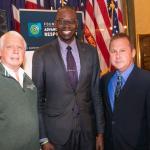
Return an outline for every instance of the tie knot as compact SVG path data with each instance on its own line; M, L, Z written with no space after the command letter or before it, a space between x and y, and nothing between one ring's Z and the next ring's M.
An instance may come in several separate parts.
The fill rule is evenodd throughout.
M122 78L121 74L117 74L117 85L123 86L122 85Z
M118 76L117 74L117 80L120 81L122 80L122 77L120 73Z
M122 78L122 76L120 72L116 72L117 78L117 80L121 80Z
M71 46L68 45L66 49L69 51L71 51L72 47L71 49Z

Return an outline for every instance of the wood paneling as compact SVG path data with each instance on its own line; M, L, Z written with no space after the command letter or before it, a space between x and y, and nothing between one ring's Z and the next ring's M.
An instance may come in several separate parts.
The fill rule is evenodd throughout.
M140 56L141 60L140 58L141 63L140 61L141 67L142 68L148 70L150 70L150 34L144 34L142 35L143 34L139 35L139 42L140 52Z

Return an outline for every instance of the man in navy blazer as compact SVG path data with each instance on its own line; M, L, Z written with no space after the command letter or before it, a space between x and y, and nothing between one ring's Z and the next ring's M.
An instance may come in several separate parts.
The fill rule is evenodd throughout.
M111 38L110 45L109 44L110 59L112 64L116 69L116 71L109 73L102 77L101 84L103 87L102 93L104 101L106 122L104 138L106 143L104 144L105 150L150 150L150 73L137 67L133 62L135 55L135 50L128 36L124 33L120 33ZM121 73L121 90L118 97L115 98L117 82L117 75Z
M100 97L99 82L99 72L100 74L98 55L96 49L89 45L79 41L75 38L75 34L77 27L77 19L75 10L68 6L64 6L58 10L55 23L57 30L58 34L58 38L46 45L42 47L34 53L33 60L33 80L37 86L38 92L39 109L40 127L40 139L42 146L42 150L95 150L97 145L97 150L103 150L103 139L104 121L103 114L102 101ZM68 71L67 65L68 63L66 59L68 51L66 47L70 46L69 50L70 49L75 61L77 70L74 69L77 74L78 81L76 87L72 87L69 76Z

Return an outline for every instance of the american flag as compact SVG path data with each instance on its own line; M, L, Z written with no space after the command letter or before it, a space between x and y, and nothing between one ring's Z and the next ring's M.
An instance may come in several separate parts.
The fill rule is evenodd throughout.
M102 72L104 73L110 69L108 46L111 36L119 32L123 32L124 30L123 26L122 7L122 0L9 0L10 6L12 6L13 16L14 20L12 24L14 29L18 31L20 31L20 27L19 25L20 21L19 14L19 8L34 9L56 9L61 6L65 5L69 5L74 7L77 9L75 10L80 10L84 11L85 21L84 19L85 26L84 31L85 41L94 46L97 48L100 60L100 64ZM5 0L1 0L0 9L2 4L6 4Z
M97 47L98 52L100 60L100 64L102 72L103 73L107 72L110 68L111 66L109 60L109 56L108 47L111 36L115 34L120 31L123 32L124 28L123 29L122 9L121 0L87 0L86 4L85 17L85 38L87 41L89 43Z
M24 8L25 4L24 1L20 0L21 1L13 0L12 1L12 5L11 3L12 9L13 14L12 12L13 16L12 23L13 29L14 29L19 32L20 32L20 19L19 12L19 8Z
M120 30L119 25L119 19L121 23L123 22L121 13L119 8L118 7L118 0L107 0L107 4L109 16L111 18L112 30L112 35L114 35L118 33L119 33Z

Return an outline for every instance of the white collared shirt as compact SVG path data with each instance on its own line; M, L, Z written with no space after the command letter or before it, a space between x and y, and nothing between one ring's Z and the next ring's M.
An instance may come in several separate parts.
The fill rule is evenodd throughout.
M6 66L7 65L1 64L3 65L5 69L9 74L10 75L15 79L16 79L16 82L17 80L20 84L22 88L23 86L23 82L24 74L24 70L20 67L18 70L19 82L16 78L16 75L14 71Z

